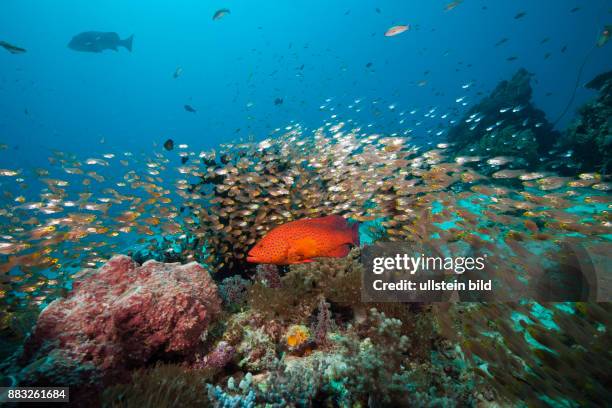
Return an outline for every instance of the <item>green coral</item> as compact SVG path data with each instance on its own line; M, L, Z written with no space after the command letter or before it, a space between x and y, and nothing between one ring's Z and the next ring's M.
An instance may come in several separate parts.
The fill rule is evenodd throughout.
M402 322L397 319L387 318L384 313L380 313L375 309L371 309L368 320L363 325L368 327L364 332L366 337L361 339L354 335L336 336L332 339L337 341L344 349L342 357L330 365L326 370L326 374L331 384L331 388L337 391L346 399L345 403L349 404L359 401L376 401L388 403L394 398L395 391L405 388L405 383L401 381L402 377L401 373L405 370L404 362L409 345L408 337L401 335Z
M265 332L263 327L257 328L246 327L243 333L242 340L237 348L238 353L241 357L239 366L251 371L260 371L272 367L275 363L277 358L275 351L276 345L270 336Z

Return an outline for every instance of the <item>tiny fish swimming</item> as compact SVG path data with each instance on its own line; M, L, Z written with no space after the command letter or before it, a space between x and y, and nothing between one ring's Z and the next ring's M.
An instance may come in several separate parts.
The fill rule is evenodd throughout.
M275 227L263 237L248 253L247 261L253 263L262 263L283 265L312 262L314 258L325 257L344 257L348 255L351 246L359 246L359 223L350 224L343 217L336 215L331 215L326 217L297 220Z

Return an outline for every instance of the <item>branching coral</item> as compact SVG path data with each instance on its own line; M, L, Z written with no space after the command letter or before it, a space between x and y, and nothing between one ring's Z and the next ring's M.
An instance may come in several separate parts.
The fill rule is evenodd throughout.
M359 303L361 294L360 290L362 266L359 260L359 249L355 248L346 258L323 258L311 263L291 266L289 272L281 278L282 288L269 288L259 283L254 284L249 294L249 306L270 318L279 318L287 322L296 323L307 321L319 304L321 296L330 301L345 307L350 307Z
M223 280L219 287L219 294L222 299L225 306L234 309L239 308L245 304L247 292L251 285L250 281L245 279L238 275L234 275Z
M259 264L256 268L256 274L253 279L255 283L257 282L268 288L281 288L281 280L278 269L278 266L270 264Z
M348 401L377 401L381 403L388 403L395 397L390 393L395 388L403 386L397 382L399 374L404 370L405 354L409 346L409 339L401 334L401 328L402 322L396 319L387 318L384 314L372 308L368 320L361 326L356 329L365 337L361 339L353 334L336 338L344 349L343 358L337 361L328 368L327 374L331 381L336 383L333 388L346 390L342 393Z
M321 353L304 358L283 360L274 365L267 373L255 376L249 372L244 375L237 385L233 377L229 378L225 387L208 385L208 391L209 397L217 406L241 408L263 406L271 408L298 407L310 407L315 406L315 400L323 388L323 371L328 357Z
M255 401L256 395L255 390L252 389L253 385L251 372L247 374L236 387L233 376L229 378L227 384L227 390L225 390L218 385L207 384L208 394L210 401L212 401L215 407L232 408L250 408L255 407Z
M275 364L277 359L276 352L276 345L272 338L266 333L263 327L253 328L248 327L244 330L242 340L237 348L238 353L241 358L239 362L239 366L251 371L259 371L267 369Z
M332 328L331 312L329 308L330 304L326 302L324 298L321 298L319 303L318 310L317 320L314 329L314 339L317 345L322 346L327 343L327 338L328 332L330 332Z

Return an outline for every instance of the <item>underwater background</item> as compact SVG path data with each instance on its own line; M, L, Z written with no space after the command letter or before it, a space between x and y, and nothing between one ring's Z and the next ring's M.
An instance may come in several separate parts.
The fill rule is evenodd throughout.
M379 1L375 2L29 1L4 0L0 7L0 360L2 386L69 386L73 406L554 406L607 406L610 401L610 160L612 156L612 46L608 43L612 21L611 1ZM459 299L465 302L362 302L362 246L385 241L403 242L413 252L449 256L490 255L485 275L505 288L504 295ZM322 256L311 263L247 263L247 253L275 227L297 220L333 215L359 224L359 236L342 257ZM542 287L543 276L554 282Z

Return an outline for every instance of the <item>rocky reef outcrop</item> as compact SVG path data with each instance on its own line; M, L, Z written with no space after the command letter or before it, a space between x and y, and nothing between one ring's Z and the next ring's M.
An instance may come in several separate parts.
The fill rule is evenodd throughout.
M486 156L508 155L522 159L524 166L533 167L539 163L539 159L552 147L559 135L553 129L553 125L548 122L543 111L535 107L531 101L532 89L530 84L531 74L524 69L519 69L510 80L505 80L499 83L492 93L470 109L460 121L449 131L448 141L452 143L451 150L455 155Z
M140 266L127 256L116 256L98 269L86 269L79 273L68 296L50 303L40 314L36 326L16 364L19 369L15 371L14 378L21 385L45 385L62 384L84 389L116 382L129 376L129 371L155 362L183 358L198 348L210 325L221 311L221 302L214 282L207 271L195 262L184 265L148 261Z
M599 75L585 85L587 88L599 91L598 97L582 106L578 111L578 115L563 134L558 144L558 150L565 153L564 160L559 160L558 166L563 167L571 166L585 172L597 171L607 175L610 170L610 163L612 159L612 70Z

